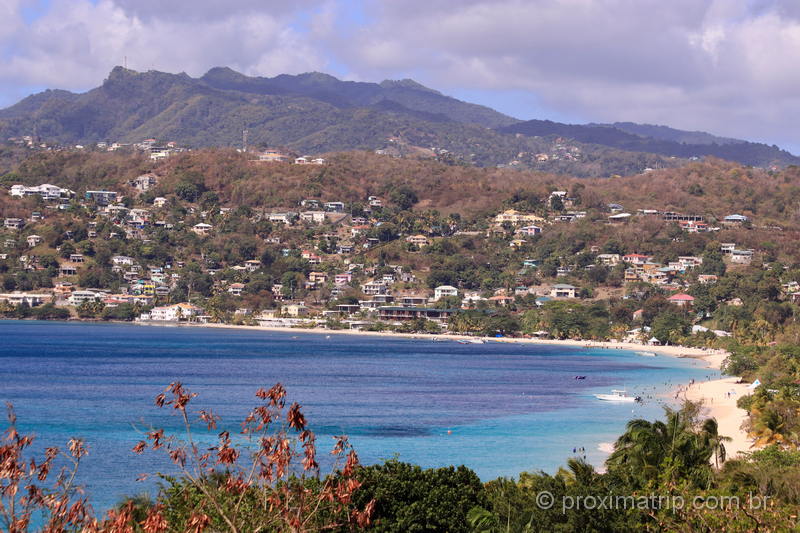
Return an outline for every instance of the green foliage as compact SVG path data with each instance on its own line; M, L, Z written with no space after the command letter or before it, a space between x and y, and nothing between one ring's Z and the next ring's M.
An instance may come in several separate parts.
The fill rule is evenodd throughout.
M476 474L464 466L433 469L425 469L393 459L381 464L360 468L356 478L363 484L355 494L355 506L361 507L371 500L376 500L372 527L368 530L383 533L409 533L427 531L470 532L466 518L468 511L477 506L486 506L486 501L482 485Z

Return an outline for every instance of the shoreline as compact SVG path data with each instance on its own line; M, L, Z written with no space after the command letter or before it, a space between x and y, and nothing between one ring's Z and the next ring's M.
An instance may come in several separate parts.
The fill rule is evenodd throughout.
M433 340L471 341L480 340L487 342L530 344L562 346L571 346L583 348L618 349L639 352L650 352L682 358L703 359L707 357L720 357L722 361L728 354L723 350L688 347L671 345L661 346L654 346L643 344L619 341L594 341L567 339L542 339L515 337L485 337L451 333L441 334L414 333L381 332L354 330L334 330L323 328L302 328L271 326L255 326L209 323L193 323L135 322L118 322L144 326L171 327L190 327L211 328L290 333L305 333L327 335L344 335Z
M742 429L743 424L748 420L748 412L736 406L738 399L751 393L747 383L741 383L740 378L734 376L690 384L679 388L678 393L681 398L701 404L701 415L707 417L716 419L718 426L718 433L733 440L724 443L726 451L726 460L741 458L741 455L754 451L753 445L754 439L750 438L746 430Z

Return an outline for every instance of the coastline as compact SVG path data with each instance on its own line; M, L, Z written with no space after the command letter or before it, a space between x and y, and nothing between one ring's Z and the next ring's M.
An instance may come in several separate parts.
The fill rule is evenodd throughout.
M720 436L730 437L731 441L724 443L727 459L739 459L741 454L755 451L752 447L754 441L742 427L748 418L747 412L737 406L738 399L751 393L747 383L742 383L739 377L729 376L713 380L690 383L680 386L674 391L675 397L701 404L701 414L706 417L716 419ZM699 358L710 368L720 370L727 354L727 352L710 354Z
M236 329L251 331L266 331L288 333L306 333L326 335L348 335L433 340L472 341L477 339L487 342L497 342L565 346L572 346L584 348L595 348L629 350L643 352L651 352L678 357L683 357L699 359L716 356L723 360L729 354L722 350L717 350L669 345L665 346L652 346L643 344L617 341L593 341L566 339L540 339L513 337L482 337L459 334L438 334L381 332L354 330L334 330L323 328L303 328L268 326L255 326L209 323L182 323L136 322L124 322L124 323L147 326L174 327L190 327Z
M754 439L750 438L747 433L742 427L748 418L747 412L737 406L737 400L742 397L751 393L746 383L740 383L740 377L726 377L720 379L688 384L679 391L681 397L693 402L702 403L701 412L704 416L714 418L718 422L718 434L731 438L731 442L724 442L727 458L732 459L740 458L741 454L754 451L753 445Z

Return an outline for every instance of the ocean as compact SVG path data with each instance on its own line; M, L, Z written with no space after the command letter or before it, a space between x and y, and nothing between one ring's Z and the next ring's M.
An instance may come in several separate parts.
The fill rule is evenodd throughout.
M657 418L663 413L661 396L677 384L720 376L697 361L666 356L644 357L632 351L563 346L502 343L472 344L404 338L253 331L233 329L52 322L0 321L0 401L13 403L21 431L35 433L37 449L53 445L64 447L69 437L82 437L90 449L78 476L99 511L111 507L124 496L155 491L155 481L137 482L140 473L170 472L170 466L157 454L134 455L130 450L148 427L180 428L170 409L157 409L153 400L170 382L180 381L198 395L192 405L216 411L223 419L221 426L236 432L249 409L256 405L255 390L281 382L288 390L288 400L300 402L324 456L336 435L347 434L364 464L395 458L428 467L465 464L485 481L526 471L555 472L576 449L584 448L588 460L599 467L607 454L602 450L615 440L630 418ZM644 405L603 403L592 396L616 387L645 397Z

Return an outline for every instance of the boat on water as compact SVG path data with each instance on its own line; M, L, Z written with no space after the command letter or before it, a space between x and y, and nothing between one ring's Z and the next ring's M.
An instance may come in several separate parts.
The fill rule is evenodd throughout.
M619 390L615 389L611 391L611 394L595 394L595 397L600 400L615 402L622 402L631 403L641 401L641 397L635 397L627 395L626 390Z
M457 341L461 344L485 344L485 341L482 339L464 339Z
M643 351L637 351L636 354L640 356L651 357L656 357L657 354L655 352Z

